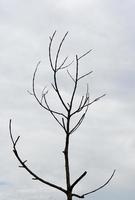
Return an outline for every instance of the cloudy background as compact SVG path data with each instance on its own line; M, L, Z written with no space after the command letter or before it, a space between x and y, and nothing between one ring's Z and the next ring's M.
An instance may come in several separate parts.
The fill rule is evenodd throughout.
M89 55L82 60L80 67L80 74L93 70L93 74L83 81L78 92L78 96L82 95L86 83L89 82L91 99L105 93L108 95L98 102L92 105L83 124L72 137L70 154L71 158L71 172L73 181L87 169L88 175L77 185L76 190L81 194L93 189L104 183L111 174L114 168L117 170L115 176L109 185L104 189L86 197L86 199L107 200L107 199L132 200L135 198L135 105L135 58L134 54L135 50L135 0L57 0L0 0L0 200L41 200L46 199L51 200L64 199L65 197L60 192L32 180L30 175L22 169L18 168L18 163L12 152L12 147L8 130L8 122L11 117L13 120L13 131L15 136L22 135L18 145L19 151L24 160L28 158L28 164L37 174L46 179L62 186L65 185L63 165L63 156L62 152L63 148L64 134L57 124L36 102L32 96L28 94L27 90L31 90L31 84L32 74L37 62L41 59L41 63L37 80L37 89L39 93L42 86L47 85L49 89L52 75L50 69L48 59L48 49L49 37L55 29L57 32L54 48L55 48L63 35L69 30L69 33L63 49L62 56L70 55L71 61L76 54L80 55L92 48L93 50ZM61 88L64 92L65 96L68 96L72 84L66 84L62 74L61 79ZM55 108L55 99L50 99Z

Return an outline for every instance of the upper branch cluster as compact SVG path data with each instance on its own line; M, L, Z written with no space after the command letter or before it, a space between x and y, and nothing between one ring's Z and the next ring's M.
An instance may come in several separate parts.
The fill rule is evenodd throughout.
M66 63L69 57L65 57L61 64L58 64L58 62L63 44L68 34L68 32L65 34L60 43L57 50L55 58L53 60L52 51L52 46L54 38L56 34L56 30L50 38L49 47L49 60L50 64L53 74L53 83L51 84L67 114L62 113L51 108L49 105L47 98L48 90L47 91L45 86L42 92L41 97L42 98L38 98L36 91L35 85L35 81L37 70L39 66L40 62L39 61L37 65L33 75L32 87L33 93L32 93L40 105L42 107L46 110L50 112L51 114L62 128L63 128L65 132L70 134L74 132L81 124L83 120L84 119L90 105L98 100L104 96L105 94L97 98L92 101L90 101L89 94L89 89L87 84L87 90L85 96L82 96L78 107L76 110L73 110L73 106L76 92L78 84L79 81L92 73L92 71L89 72L83 75L79 76L79 61L84 57L89 54L92 50L92 49L83 54L84 55L78 56L76 54L75 60L73 60L67 64ZM75 64L75 74L74 76L70 73L68 69L67 70L67 72L69 76L73 81L74 83L73 90L70 101L69 102L65 102L62 95L58 84L57 75L59 71L67 68L72 65L74 62ZM77 123L72 127L70 131L67 131L66 126L66 122L73 116L78 113L80 113L83 111Z

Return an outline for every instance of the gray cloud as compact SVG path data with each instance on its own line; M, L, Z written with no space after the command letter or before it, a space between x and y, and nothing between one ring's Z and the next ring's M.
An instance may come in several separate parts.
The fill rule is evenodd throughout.
M0 197L2 200L45 199L64 199L62 194L32 181L30 176L24 171L19 168L17 168L18 164L11 150L12 146L9 138L8 127L8 122L9 118L13 118L13 128L15 136L22 135L19 144L19 151L23 158L28 160L28 164L40 175L61 185L64 185L63 173L63 155L62 155L64 135L62 131L53 119L44 111L38 106L33 97L28 94L26 90L31 90L31 84L32 74L37 62L41 60L41 65L38 73L37 84L38 93L46 84L50 88L50 80L52 76L49 68L48 55L48 47L49 37L56 28L57 31L56 40L54 44L54 49L64 33L68 30L69 34L63 47L62 58L68 55L73 59L76 53L80 55L93 47L92 53L80 63L80 73L83 74L90 70L95 71L86 81L82 81L83 86L78 91L78 100L83 91L86 83L89 82L91 95L91 99L106 92L107 96L92 106L82 126L72 137L71 146L71 163L73 179L80 175L84 170L88 170L88 175L76 189L83 192L98 186L104 182L111 174L113 169L116 168L117 172L111 184L104 190L91 196L94 199L123 199L134 199L134 172L135 164L134 153L135 149L134 120L135 113L134 104L135 97L134 93L135 83L134 77L135 73L134 62L134 35L135 31L134 18L134 12L135 4L133 0L127 1L90 0L76 0L42 1L34 1L0 0L0 79L0 130L1 134L0 145L0 162ZM66 76L61 75L61 85L64 95L68 97L71 87L65 80ZM50 104L59 107L59 105L52 99Z

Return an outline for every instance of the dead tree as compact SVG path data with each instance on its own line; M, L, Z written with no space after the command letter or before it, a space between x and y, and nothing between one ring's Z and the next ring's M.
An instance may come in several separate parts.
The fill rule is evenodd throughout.
M42 178L30 169L27 164L27 160L23 160L20 156L18 152L17 146L20 135L15 140L12 133L11 121L10 119L9 127L10 135L13 146L13 151L20 164L19 168L20 167L24 168L32 177L33 180L37 180L64 193L66 196L67 200L72 200L73 197L82 198L101 189L107 185L111 180L114 175L115 169L109 179L105 183L94 190L88 192L83 194L74 193L74 187L84 178L87 173L86 171L78 177L75 181L71 183L70 178L70 170L69 153L69 149L70 137L79 127L83 121L90 106L94 103L101 99L105 94L98 97L93 100L90 100L89 91L88 85L84 96L81 96L80 100L78 103L78 107L73 106L77 104L75 100L78 83L84 78L92 73L91 71L83 75L79 75L79 62L87 55L91 52L91 50L87 51L87 52L80 56L76 55L74 60L68 63L67 64L68 57L65 57L60 65L58 63L62 46L68 33L66 33L60 42L54 58L52 55L52 46L56 32L56 30L50 38L49 47L49 60L51 69L53 73L53 82L51 85L57 96L58 97L62 107L64 108L65 112L61 112L56 110L49 105L47 97L48 91L44 88L39 99L36 90L35 84L35 80L37 72L40 63L39 61L37 65L33 75L32 86L32 91L31 93L42 108L49 112L57 122L63 130L65 134L65 143L63 152L64 156L65 176L66 184L66 188L62 187L58 185L48 181ZM61 92L57 77L58 73L62 70L66 70L65 71L71 79L73 86L70 98L69 96L68 102L65 101ZM73 75L68 69L70 65L75 65L75 74ZM74 117L80 115L79 120L77 117L77 121L74 125L70 125Z

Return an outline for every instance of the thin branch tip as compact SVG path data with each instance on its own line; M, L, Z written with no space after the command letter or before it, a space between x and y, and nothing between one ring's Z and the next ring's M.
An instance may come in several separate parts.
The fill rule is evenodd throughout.
M96 189L84 194L84 196L85 196L92 193L96 192L101 189L105 187L105 186L109 184L109 183L112 179L116 171L115 169L112 174L108 180L102 185Z
M37 178L32 178L32 180L37 180Z
M20 137L21 136L18 136L14 143L14 145L15 147L17 143Z
M55 30L52 35L53 36L51 36L48 38L52 41L57 31Z
M85 53L78 58L79 61L81 59L90 53L93 49L91 49Z
M27 91L28 93L33 96L34 94L28 90Z
M74 185L78 185L77 184L87 173L87 171L86 171L78 178L77 178L75 182L71 185L71 189L72 189L76 186Z

